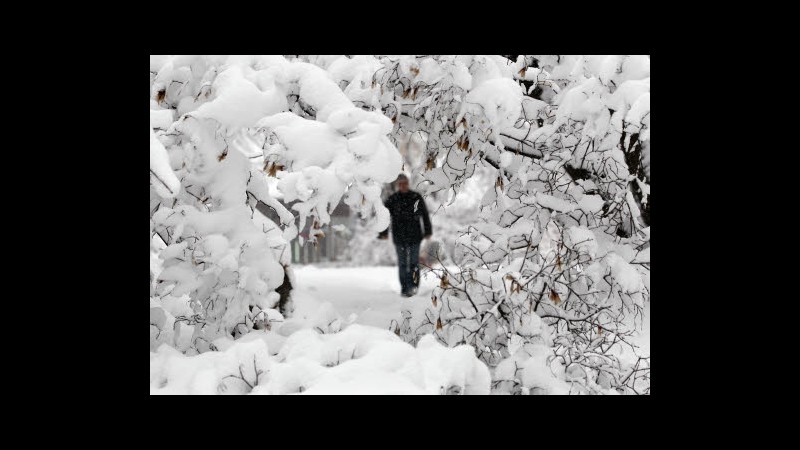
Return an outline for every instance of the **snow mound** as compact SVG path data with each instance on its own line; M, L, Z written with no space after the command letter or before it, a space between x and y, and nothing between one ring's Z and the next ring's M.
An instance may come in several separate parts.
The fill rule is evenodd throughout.
M194 356L186 356L165 344L150 354L150 394L288 394L295 393L318 394L488 394L490 390L490 374L488 368L478 360L472 347L464 346L449 348L442 346L430 335L423 337L416 348L404 342L392 332L375 327L354 324L339 333L321 334L309 329L300 330L288 337L277 354L273 356L268 349L269 335L275 333L261 333L262 337L235 341L222 351L213 351Z

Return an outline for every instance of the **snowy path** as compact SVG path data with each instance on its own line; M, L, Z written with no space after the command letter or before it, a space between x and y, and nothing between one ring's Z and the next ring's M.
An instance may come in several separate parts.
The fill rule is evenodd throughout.
M293 319L307 326L331 321L338 317L344 320L354 314L355 323L388 329L391 322L399 319L402 305L414 310L424 309L429 303L430 293L438 282L433 274L424 275L417 295L409 299L401 296L397 268L392 266L365 267L325 268L309 266L294 266L297 287L293 292L295 308ZM645 308L642 329L637 332L634 341L640 348L640 355L650 355L650 308L649 301Z
M308 321L321 314L320 310L325 302L330 302L337 314L344 318L356 313L355 323L388 329L391 321L399 319L402 305L430 297L430 292L437 283L433 275L423 278L418 295L410 299L400 296L400 285L396 267L385 266L377 267L321 268L313 266L295 266L295 275L298 286L293 293L295 308L294 317Z

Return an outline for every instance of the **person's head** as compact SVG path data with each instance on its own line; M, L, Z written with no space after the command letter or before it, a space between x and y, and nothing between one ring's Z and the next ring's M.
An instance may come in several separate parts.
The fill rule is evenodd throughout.
M409 182L408 177L403 174L399 174L396 180L396 184L398 191L404 193L409 191Z

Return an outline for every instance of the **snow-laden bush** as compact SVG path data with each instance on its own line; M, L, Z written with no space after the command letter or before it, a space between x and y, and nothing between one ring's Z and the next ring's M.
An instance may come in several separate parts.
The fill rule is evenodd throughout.
M177 56L151 58L150 146L151 164L151 250L161 262L155 274L151 263L151 350L164 341L177 346L190 333L188 351L201 352L214 348L212 341L222 335L239 336L266 325L269 310L277 308L285 315L292 311L285 298L292 283L287 242L296 236L295 214L300 215L300 229L310 220L315 231L330 221L330 212L342 198L356 211L375 219L372 224L375 233L389 225L389 214L380 201L381 185L394 179L401 167L400 156L387 136L393 125L385 115L356 108L322 67L277 56L235 56L227 57ZM266 176L277 176L285 201L297 200L294 215L268 194ZM253 140L262 137L262 156L267 163L262 169L251 164ZM275 210L281 222L275 223L252 211L259 200ZM184 303L171 313L166 303Z
M415 348L387 330L352 324L343 331L333 334L320 334L310 329L298 330L284 341L276 340L273 332L254 331L236 342L223 338L217 341L220 351L189 357L165 344L150 354L150 394L291 394L295 393L318 394L489 394L491 381L488 367L477 359L472 348L468 346L449 348L442 346L431 336L423 337ZM271 351L273 346L280 347L279 351Z
M447 345L472 344L485 362L496 368L494 386L497 392L532 393L563 392L649 392L649 357L622 361L618 356L621 346L633 347L629 340L649 293L649 56L530 56L521 55L512 59L496 56L378 57L382 67L372 75L373 96L358 94L368 107L381 108L394 122L393 136L398 140L411 133L419 133L425 140L424 164L412 175L426 180L416 187L425 194L458 189L485 163L496 172L481 201L482 210L477 222L463 229L454 249L454 259L461 269L453 272L443 267L434 270L441 280L424 314L407 314L399 331L411 343L431 332ZM556 381L544 381L543 370Z

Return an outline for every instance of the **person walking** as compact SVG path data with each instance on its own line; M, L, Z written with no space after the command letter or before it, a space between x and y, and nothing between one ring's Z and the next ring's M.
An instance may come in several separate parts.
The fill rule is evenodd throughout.
M425 202L420 194L409 189L409 180L404 174L400 174L396 181L398 191L388 197L384 204L390 213L391 223L392 239L397 251L399 277L401 285L401 294L406 297L415 296L419 283L419 253L421 240L430 238L432 234L432 227ZM378 239L388 239L389 227L378 235Z

